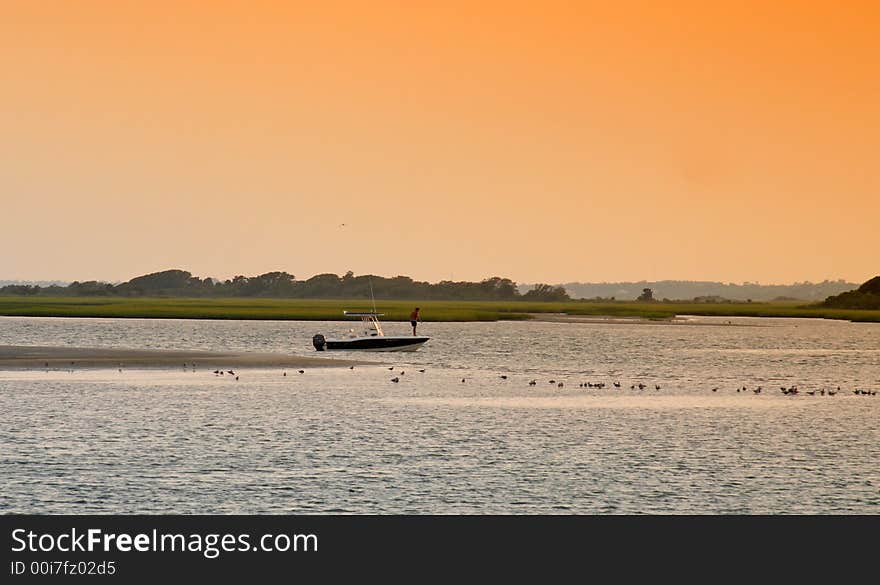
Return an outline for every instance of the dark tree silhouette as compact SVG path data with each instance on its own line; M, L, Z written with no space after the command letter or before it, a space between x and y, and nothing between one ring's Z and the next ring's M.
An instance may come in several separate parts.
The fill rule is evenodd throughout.
M98 281L74 282L67 286L35 287L23 285L8 285L0 289L0 295L49 295L87 296L108 295L131 296L318 298L370 299L371 293L378 299L395 300L407 299L442 300L516 300L561 301L570 300L565 288L545 284L539 285L524 295L520 294L517 284L510 279L496 276L477 282L461 282L443 281L433 284L401 275L389 278L373 275L355 276L350 270L341 277L332 273L319 274L303 281L296 280L294 275L281 271L268 272L257 276L238 275L224 281L209 278L201 279L184 270L173 269L136 277L127 282L115 285Z

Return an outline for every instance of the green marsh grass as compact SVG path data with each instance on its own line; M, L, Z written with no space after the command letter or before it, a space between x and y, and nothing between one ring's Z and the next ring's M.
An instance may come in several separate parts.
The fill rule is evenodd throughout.
M868 322L880 322L880 311L832 309L792 302L750 303L648 303L623 301L599 303L586 301L550 303L507 301L378 301L376 307L386 321L407 321L411 310L418 305L424 321L476 321L525 320L535 313L553 313L577 316L598 316L640 318L660 320L672 318L679 315L824 318ZM153 298L0 296L0 316L64 317L165 318L272 320L345 320L342 310L367 311L373 308L370 300L226 298Z

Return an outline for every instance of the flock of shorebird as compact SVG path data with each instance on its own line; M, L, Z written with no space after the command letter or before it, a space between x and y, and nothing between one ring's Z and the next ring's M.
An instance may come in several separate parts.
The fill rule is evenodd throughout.
M841 392L841 388L837 385L836 389L827 389L823 387L817 390L803 391L806 395L834 396ZM606 389L606 382L588 382L578 383L578 388L589 389ZM751 392L755 394L761 394L764 386L758 386L750 390L747 386L736 387L736 393ZM783 387L779 390L785 395L797 395L801 392L797 386ZM853 395L876 396L877 392L873 390L853 389ZM643 391L650 386L640 382L630 385L630 390L638 390ZM559 388L564 388L566 383L551 378L548 383ZM400 376L405 375L405 371L401 370L398 375L389 380L394 383L400 383ZM620 381L615 381L610 384L615 388L622 390L623 386ZM532 387L539 385L537 379L533 379L527 383ZM662 390L662 385L654 383L653 387L656 392ZM498 377L502 380L509 380L509 375L502 374ZM718 392L721 387L712 387L711 392ZM462 378L460 383L466 383L467 378ZM419 369L418 373L424 373L426 369ZM386 369L393 371L395 367L391 366ZM354 365L349 368L354 370ZM303 374L303 369L298 371Z
M817 389L802 391L805 395L834 396L843 391L839 385L835 389L822 387ZM589 381L579 383L577 388L588 389L604 389L608 385L604 382L593 382ZM779 387L781 394L790 396L800 395L801 391L797 385ZM751 392L755 394L761 394L764 390L763 386L757 386L750 389L744 385L735 389L736 393L744 393ZM228 370L216 369L211 372L218 377L228 375L232 377L237 381L239 377L232 368ZM876 396L878 391L859 388L851 390L854 395L869 396ZM642 391L651 388L642 382L630 384L629 389ZM406 371L400 370L390 381L398 384ZM551 378L548 383L559 388L565 387L565 383ZM615 381L610 384L617 389L624 389L620 381ZM538 386L537 378L527 382L530 387ZM196 363L191 364L183 363L185 370L191 367L195 371ZM662 390L662 385L654 383L652 388L656 391ZM502 380L509 380L509 375L502 374L498 377ZM716 393L722 388L713 386L711 392ZM304 368L296 371L300 374L305 374ZM425 373L427 369L418 369L418 373ZM282 369L282 375L287 377L287 371ZM467 378L462 378L460 383L466 383ZM392 372L396 367L392 366L387 369ZM356 367L352 365L348 368L352 370ZM122 372L122 363L118 371ZM71 369L75 362L71 362ZM50 364L46 363L47 369Z
M842 391L839 385L834 389L827 389L823 387L818 389L803 391L806 395L834 396ZM599 389L603 389L607 386L605 382L585 382L579 384L577 387L587 389L592 388ZM736 393L745 393L750 391L755 394L760 394L764 391L763 386L758 386L750 390L746 385L735 389ZM783 395L797 395L801 393L798 387L793 385L789 387L781 386L780 390ZM877 391L861 389L858 388L851 391L856 395L876 396ZM639 383L630 385L630 390L644 390L650 387L640 381ZM564 382L551 379L547 382L552 385L555 385L560 388L564 387ZM611 383L614 388L621 389L623 386L618 380ZM528 386L535 386L538 384L537 380L533 379L528 382ZM654 384L653 389L659 392L663 387L659 384ZM716 393L722 388L718 387L713 387L710 391ZM509 378L506 374L499 377L505 380Z
M834 389L822 387L818 389L803 391L807 395L834 396L841 392L841 388L838 386ZM607 386L605 382L583 382L578 384L578 388L587 389L603 389ZM750 391L755 394L761 394L764 390L762 385L750 389L745 385L734 390L738 393L746 393ZM780 390L783 395L798 395L802 392L795 385L789 387L781 386ZM876 396L877 391L857 388L851 391L856 395L869 396ZM649 385L640 382L629 385L630 390L642 390L649 389ZM565 383L551 378L548 383L559 388L565 387ZM615 381L610 384L615 388L622 390L623 386L620 381ZM527 383L532 387L539 385L537 379L533 379ZM653 387L655 391L661 391L662 385L654 383ZM722 388L713 386L711 392L716 393ZM509 375L499 375L500 379L505 380L509 379ZM466 382L466 378L462 378L461 383Z

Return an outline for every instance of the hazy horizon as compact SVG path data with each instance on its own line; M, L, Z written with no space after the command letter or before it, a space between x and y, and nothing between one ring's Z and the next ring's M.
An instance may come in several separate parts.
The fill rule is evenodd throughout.
M837 278L827 278L814 281L808 280L798 280L787 282L764 282L747 280L743 281L694 279L661 278L653 279L638 278L618 280L581 280L521 281L511 278L517 285L548 284L556 285L577 284L606 284L652 282L706 282L735 285L782 286L787 286L799 284L819 284L825 282L844 282L857 285L863 282ZM19 283L41 282L46 283L62 283L66 285L76 281L82 282L91 281L119 284L140 276L166 270L183 270L189 272L194 276L203 279L210 278L222 281L229 280L239 275L249 277L258 276L264 272L245 272L220 276L208 274L199 274L185 268L167 268L147 273L135 274L123 279L83 278L66 279L50 278L44 278L22 279L10 278L0 275L0 283L12 282ZM416 278L408 274L379 274L374 271L362 273L355 272L354 276L363 276L370 275L387 278L392 278L398 276L409 277L413 280L434 283L449 279L442 278L434 280ZM336 272L324 271L312 274L305 275L279 268L267 272L278 271L292 273L297 280L306 280L320 274L336 274L341 277L348 271ZM493 274L470 280L476 282L494 277L510 278L502 274ZM455 279L461 281L468 279Z
M286 269L299 277L326 272L409 276L422 281L476 281L496 275L527 283L604 282L674 280L782 283L841 279L859 284L878 274L880 198L880 75L880 4L856 1L824 6L792 1L725 4L698 2L451 2L428 6L394 2L297 4L285 2L115 2L41 3L11 0L0 23L0 129L0 190L4 212L0 274L12 280L99 280L115 282L173 267L222 278Z

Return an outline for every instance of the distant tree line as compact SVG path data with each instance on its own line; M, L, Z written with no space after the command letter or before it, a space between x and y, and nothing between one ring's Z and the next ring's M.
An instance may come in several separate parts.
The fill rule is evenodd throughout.
M698 298L718 298L727 301L767 301L788 299L819 302L829 296L856 289L860 285L842 280L827 280L815 283L805 282L781 285L769 285L747 282L741 284L706 281L691 281L666 280L662 281L643 281L592 283L572 282L561 285L573 299L599 299L636 300L643 294L645 289L651 289L654 299L688 300ZM521 292L532 286L527 284L520 284Z
M372 292L376 299L389 300L413 299L436 300L512 300L535 301L566 301L571 299L563 287L539 283L523 294L516 283L507 278L493 277L477 282L463 282L443 281L436 283L416 281L406 276L384 277L372 275L355 276L351 271L342 276L334 274L320 274L305 280L297 280L294 275L280 271L270 272L256 276L239 275L227 280L197 277L184 270L173 269L140 276L120 284L95 281L73 282L66 286L8 285L0 288L0 295L81 296L224 297L317 298L370 298Z

